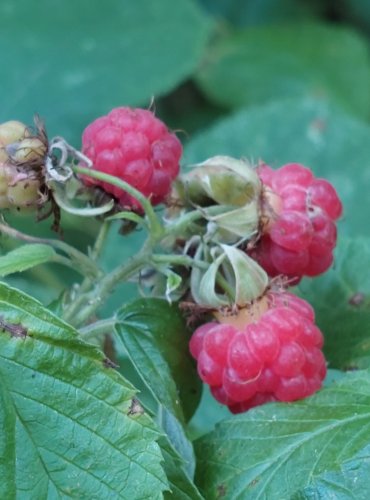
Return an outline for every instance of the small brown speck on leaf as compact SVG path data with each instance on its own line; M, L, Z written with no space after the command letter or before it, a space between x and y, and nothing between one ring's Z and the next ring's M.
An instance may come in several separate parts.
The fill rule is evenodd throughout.
M352 295L348 301L349 305L355 306L359 306L362 305L365 299L365 295L361 292L357 292L353 295Z
M259 483L260 479L259 477L258 477L254 479L249 483L248 487L252 487L251 488L255 486Z
M130 416L142 415L144 412L144 410L139 401L135 398L133 398L128 412L127 415Z
M118 365L108 358L107 357L103 359L103 364L105 368L115 368L113 369L119 368L119 365Z
M7 332L13 337L21 338L25 338L28 334L28 330L22 325L20 323L16 324L10 323L6 321L5 320L1 315L0 317L0 330L3 330Z
M225 497L226 493L226 488L224 484L221 484L217 486L217 498L219 499L223 497Z

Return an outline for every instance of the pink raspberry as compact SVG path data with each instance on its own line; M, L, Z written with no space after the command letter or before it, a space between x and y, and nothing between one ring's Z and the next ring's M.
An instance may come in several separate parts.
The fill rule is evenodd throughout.
M156 205L163 202L169 192L172 182L179 173L179 161L182 154L182 146L176 135L170 132L162 121L155 117L151 111L138 108L121 107L113 109L107 116L99 117L85 129L82 136L82 152L91 159L96 170L113 175L125 181L134 187L150 199L152 204ZM86 184L99 186L106 192L114 196L122 207L140 210L140 203L121 189L108 183L87 177L82 178Z
M190 341L190 352L197 361L197 367L200 378L209 385L214 398L222 404L227 405L233 413L243 412L255 406L272 401L292 401L310 396L319 389L326 374L326 363L322 351L323 335L314 323L314 311L307 302L287 292L268 294L268 309L260 315L250 314L251 321L240 328L227 322L227 316L224 323L209 322L196 329Z
M262 210L265 221L260 240L250 253L271 276L284 274L298 282L302 276L314 276L322 273L329 268L333 260L333 250L336 244L337 234L334 221L342 215L342 204L333 186L327 180L315 178L311 170L299 164L292 163L275 170L266 165L258 166L258 172L264 186Z

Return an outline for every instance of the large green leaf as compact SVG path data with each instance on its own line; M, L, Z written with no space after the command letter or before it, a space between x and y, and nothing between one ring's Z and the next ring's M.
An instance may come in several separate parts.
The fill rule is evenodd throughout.
M0 283L0 423L2 430L0 440L0 498L40 498L44 499L67 498L162 498L162 491L167 489L167 482L161 465L162 457L158 444L159 433L136 399L134 388L116 372L102 353L92 346L81 341L74 330L33 299Z
M0 257L0 276L5 276L17 272L24 271L40 264L53 260L56 255L55 251L50 246L42 244L26 244L28 245L23 245L15 249Z
M196 444L199 467L197 473L198 483L205 497L210 500L224 497L228 499L288 499L301 490L315 483L315 479L326 473L340 471L361 455L361 451L369 447L370 417L370 372L364 371L349 374L336 384L301 402L292 404L270 404L251 410L246 413L220 423L213 432L201 438ZM368 494L362 498L369 498L370 490L368 475L358 473L357 478L357 491L362 491ZM327 495L322 497L316 496L312 498L338 498L334 496ZM338 489L342 476L338 474Z
M165 300L152 298L150 299L139 299L122 307L117 315L117 321L116 330L138 372L157 400L167 408L181 423L189 419L197 407L201 393L201 384L197 375L195 365L189 353L188 344L190 336L183 317L176 306L168 304Z
M77 2L40 0L36 2L20 0L12 4L3 1L0 6L0 45L2 56L2 102L0 120L19 118L29 121L33 113L37 111L45 119L52 134L66 134L70 140L73 133L77 141L82 128L92 119L118 105L137 104L149 105L151 97L167 92L192 73L202 54L209 32L209 21L192 0L184 0L175 3L171 0L107 0L103 2L84 0Z
M331 366L347 369L370 367L370 280L366 272L370 267L370 239L366 238L342 239L337 250L334 268L323 275L312 280L304 280L299 287L304 297L315 307L317 323L325 335L325 354Z
M267 24L291 21L297 22L297 20L305 20L325 10L325 6L321 0L312 0L306 3L293 0L256 0L247 2L244 0L198 0L211 14L220 19L225 19L237 26Z
M369 160L370 156L370 127L332 107L324 100L293 100L278 101L264 106L257 106L237 113L221 121L209 129L195 136L186 149L184 158L187 163L196 163L218 154L249 158L256 162L261 158L276 168L288 162L300 162L310 167L316 175L328 178L336 187L344 203L344 218L339 224L339 232L346 231L351 234L368 234L368 215L370 211L370 198L367 193L370 180Z
M280 97L290 97L325 96L339 103L349 110L367 117L370 110L370 95L368 91L370 84L370 69L367 45L356 33L333 25L305 24L295 23L290 25L286 25L250 28L221 39L210 47L208 55L198 74L198 82L209 97L218 103L231 107L268 101ZM356 73L356 79L351 78Z

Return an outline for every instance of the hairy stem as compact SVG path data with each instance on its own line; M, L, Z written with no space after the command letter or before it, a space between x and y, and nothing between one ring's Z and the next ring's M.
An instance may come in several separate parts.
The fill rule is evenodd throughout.
M93 261L83 253L73 247L62 241L44 238L39 238L21 232L5 224L0 222L0 233L6 234L12 238L31 243L45 244L50 246L67 254L70 258L78 266L74 266L87 270L92 276L97 277L100 275L99 269Z

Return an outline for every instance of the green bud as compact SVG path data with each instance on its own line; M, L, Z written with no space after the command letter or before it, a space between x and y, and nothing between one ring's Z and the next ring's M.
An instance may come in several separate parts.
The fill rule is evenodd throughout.
M201 244L198 248L194 259L210 262L207 270L194 267L191 276L191 290L194 301L200 305L216 308L235 305L242 307L261 297L264 293L268 284L268 277L265 271L252 259L243 251L229 245L218 245L209 249L205 245Z
M180 181L183 185L183 194L189 202L203 206L207 206L216 204L236 206L242 206L254 200L261 193L261 182L254 168L245 160L239 160L231 157L223 156L215 156L198 165L194 165L192 170L180 178Z

